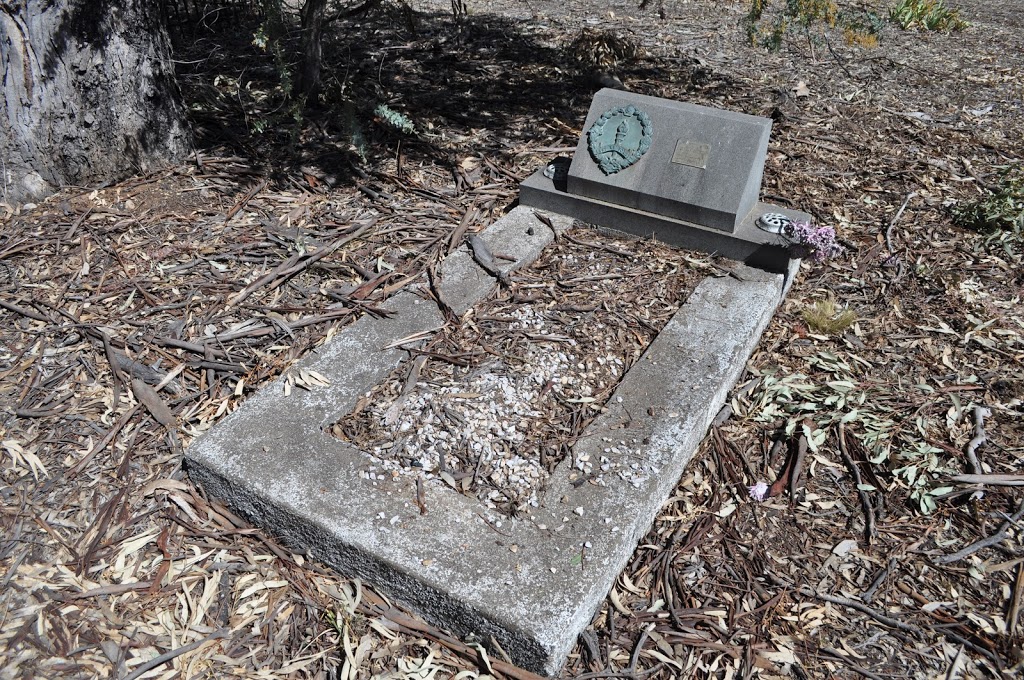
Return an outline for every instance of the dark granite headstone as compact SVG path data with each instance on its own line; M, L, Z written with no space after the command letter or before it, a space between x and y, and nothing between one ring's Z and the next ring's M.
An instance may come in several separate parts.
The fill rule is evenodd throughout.
M568 193L733 233L757 202L771 127L770 119L604 88L595 95L567 177Z

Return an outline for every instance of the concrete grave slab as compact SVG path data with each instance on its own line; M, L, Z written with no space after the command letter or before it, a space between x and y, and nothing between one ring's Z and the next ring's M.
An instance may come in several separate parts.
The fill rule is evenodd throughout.
M739 265L734 276L705 279L624 377L607 406L575 446L576 453L611 457L621 471L578 486L568 458L556 468L541 502L528 518L511 519L440 484L426 485L426 515L417 510L415 483L407 477L377 482L362 474L373 461L369 455L327 434L324 428L352 410L358 398L385 377L407 354L397 347L403 339L438 328L444 320L436 304L402 292L384 306L394 313L390 318L361 318L289 371L315 370L331 382L327 386L285 391L285 377L260 390L188 448L187 457L191 477L242 515L345 574L361 577L417 609L429 620L452 631L496 640L517 664L536 672L555 674L677 482L783 296L786 277ZM554 235L531 209L519 207L482 234L495 252L517 258L509 267L526 265ZM455 253L443 265L442 297L456 309L467 308L489 293L488 276L464 253ZM550 215L556 229L566 229L571 219Z
M602 89L594 97L568 173L567 187L570 194L728 232L736 230L757 202L771 127L770 119L611 89ZM622 151L616 151L615 139L621 140ZM641 134L649 129L649 141ZM601 169L603 162L611 173ZM603 133L595 140L595 131Z
M524 208L513 210L481 233L480 237L492 253L511 260L497 259L496 264L501 271L509 272L531 263L537 258L543 248L551 242L556 234L528 210ZM476 263L467 245L463 245L443 261L439 268L441 279L441 297L457 316L461 316L478 301L484 298L493 288L495 279ZM551 216L556 230L563 231L571 225L573 219L562 216Z

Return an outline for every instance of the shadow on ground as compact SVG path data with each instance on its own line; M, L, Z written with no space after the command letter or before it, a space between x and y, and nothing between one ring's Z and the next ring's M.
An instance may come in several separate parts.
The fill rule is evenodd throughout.
M592 95L599 88L594 71L567 59L563 45L545 40L537 26L492 15L479 15L455 22L450 15L420 13L384 6L359 20L332 24L324 40L323 92L317 101L303 106L287 97L299 57L296 31L284 33L261 49L255 37L263 31L261 17L237 15L172 26L178 75L201 153L237 155L250 160L273 178L313 165L333 182L345 183L352 174L352 167L402 153L403 162L443 163L468 154L485 153L493 159L520 145L553 146L576 143L572 122L583 119ZM412 122L413 133L398 131L374 112L382 104ZM631 73L641 76L658 68L638 62Z

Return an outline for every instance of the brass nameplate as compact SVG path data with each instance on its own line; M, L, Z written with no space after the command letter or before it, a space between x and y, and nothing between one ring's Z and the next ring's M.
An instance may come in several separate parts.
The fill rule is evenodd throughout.
M707 167L710 151L710 145L682 140L678 140L671 161L673 163L704 169Z

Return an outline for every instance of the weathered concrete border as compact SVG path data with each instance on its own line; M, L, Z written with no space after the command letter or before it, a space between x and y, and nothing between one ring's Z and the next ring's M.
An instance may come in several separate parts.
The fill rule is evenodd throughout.
M352 409L357 399L404 359L405 351L386 347L405 337L439 327L443 320L435 305L410 293L399 294L386 307L395 313L388 319L362 318L291 370L313 369L331 380L330 386L284 394L283 378L262 389L190 447L187 456L191 477L242 515L345 574L359 576L413 606L430 620L459 634L474 633L487 641L492 635L516 663L534 671L555 674L671 492L744 365L784 293L783 276L740 266L735 277L710 278L702 282L623 380L607 407L577 444L575 452L609 457L629 471L630 482L607 473L604 486L589 482L576 487L567 460L557 468L537 510L529 518L510 520L443 486L427 484L426 515L419 514L411 479L375 483L361 475L372 459L324 432L324 428ZM529 209L517 208L482 234L494 252L516 256L512 269L533 259L553 235ZM459 310L488 294L487 276L463 253L444 263L443 298ZM566 228L570 219L552 215L557 228Z

